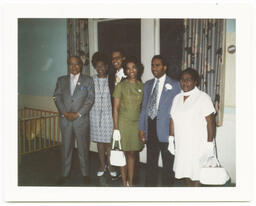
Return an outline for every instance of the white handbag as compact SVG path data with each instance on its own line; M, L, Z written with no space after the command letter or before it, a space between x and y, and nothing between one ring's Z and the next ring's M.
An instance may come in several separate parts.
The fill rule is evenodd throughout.
M115 142L113 139L112 148L112 149L110 153L110 164L114 166L125 166L126 164L126 160L125 155L123 151L121 151L121 144L120 140L118 140L119 146L119 148L115 150L114 148Z
M206 185L222 185L226 184L230 177L225 169L226 168L221 167L221 166L216 156L215 156L208 158L207 162L203 168L201 168L200 175L200 183ZM214 162L214 166L210 165ZM208 163L211 162L210 164Z

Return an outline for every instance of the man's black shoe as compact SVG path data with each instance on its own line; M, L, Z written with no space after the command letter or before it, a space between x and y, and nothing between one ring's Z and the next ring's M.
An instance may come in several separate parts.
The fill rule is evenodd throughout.
M87 176L83 176L83 182L85 185L89 185L90 183L90 178Z
M61 177L57 180L56 185L61 185L65 184L70 177L68 176L63 176Z

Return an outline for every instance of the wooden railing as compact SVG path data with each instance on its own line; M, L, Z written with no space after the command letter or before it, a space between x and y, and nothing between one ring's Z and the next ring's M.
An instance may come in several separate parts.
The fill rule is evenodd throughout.
M48 148L55 147L61 143L60 136L60 124L59 113L57 112L39 109L25 107L19 110L18 115L18 137L19 153L20 155L28 153L40 151Z

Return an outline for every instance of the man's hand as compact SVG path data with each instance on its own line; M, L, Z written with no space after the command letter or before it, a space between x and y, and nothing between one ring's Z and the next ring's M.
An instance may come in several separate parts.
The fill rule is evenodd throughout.
M65 111L64 116L68 121L72 121L78 118L79 117L80 117L79 113L77 112L66 112Z
M141 141L145 144L145 131L141 130L139 132L139 137Z
M64 116L68 121L72 121L73 120L72 113L70 112L64 112Z
M72 114L73 120L74 120L80 117L79 113L77 112L73 112Z

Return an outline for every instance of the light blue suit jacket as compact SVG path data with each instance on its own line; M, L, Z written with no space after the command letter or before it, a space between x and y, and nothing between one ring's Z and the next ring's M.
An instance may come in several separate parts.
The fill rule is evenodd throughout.
M170 117L170 112L172 104L174 98L181 90L179 82L167 76L166 77L159 103L157 117L157 132L158 140L161 142L168 142L169 133ZM154 79L151 79L146 82L144 86L144 93L139 123L139 130L141 130L145 131L146 137L146 141L148 138L148 116L149 104L151 96L152 89L154 85ZM172 88L170 89L166 89L171 87L168 86L168 83Z

